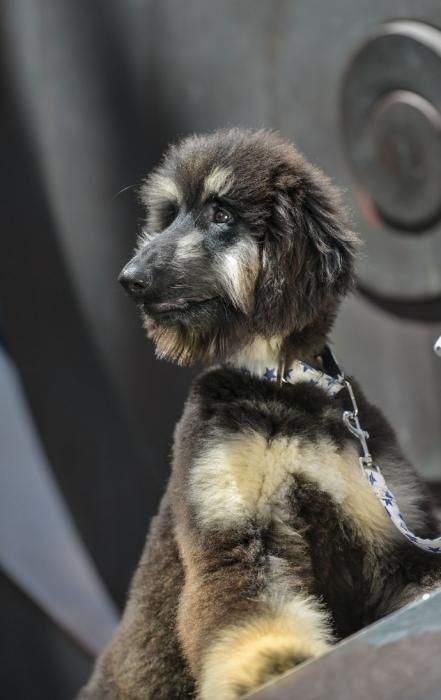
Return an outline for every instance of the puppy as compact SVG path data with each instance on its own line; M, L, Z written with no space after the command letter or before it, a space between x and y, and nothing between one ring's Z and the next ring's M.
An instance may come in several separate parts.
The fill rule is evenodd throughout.
M158 356L183 364L201 361L209 366L194 382L174 439L172 474L158 514L153 522L121 623L80 698L110 700L172 699L229 700L240 697L280 673L327 651L332 644L433 587L439 579L438 559L415 548L397 531L360 470L358 441L342 422L343 412L352 408L349 392L335 377L326 344L340 299L351 289L357 238L349 228L331 183L275 132L234 129L186 139L171 149L141 188L148 215L135 255L122 272L119 280L138 305ZM356 383L351 379L363 427L370 433L369 447L400 504L409 526L424 537L434 536L435 521L428 498L380 411L367 403Z

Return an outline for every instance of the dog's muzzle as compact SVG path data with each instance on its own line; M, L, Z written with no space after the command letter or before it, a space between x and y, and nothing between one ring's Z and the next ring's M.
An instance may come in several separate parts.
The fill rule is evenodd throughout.
M143 303L160 302L168 300L170 296L170 291L176 284L175 274L172 263L179 235L179 229L165 232L158 236L132 258L126 265L121 272L118 279L125 290L137 303Z
M152 260L153 256L141 255L137 254L123 269L117 278L125 290L145 313L150 317L166 322L174 322L178 318L182 319L182 314L191 311L195 311L204 304L213 300L215 296L211 291L196 289L190 284L186 289L181 283L178 290L173 289L175 282L172 271L163 265L158 265L157 259Z
M164 241L151 243L147 248L139 252L128 262L119 275L118 279L125 290L137 303L146 303L164 301L169 295L169 289L174 284L173 274L170 263L172 256L173 247L172 242L167 244L167 237Z

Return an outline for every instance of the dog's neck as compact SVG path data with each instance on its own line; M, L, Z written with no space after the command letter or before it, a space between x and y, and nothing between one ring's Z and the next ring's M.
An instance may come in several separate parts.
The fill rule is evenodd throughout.
M296 360L301 360L307 362L313 366L317 366L316 353L308 352L290 354L289 359L286 355L286 341L281 337L264 338L258 335L248 344L232 355L228 359L228 364L239 369L246 367L251 373L259 376L263 376L267 369L279 369L283 366L288 367L290 363Z
M233 366L239 368L246 367L253 374L261 375L265 372L266 368L274 367L278 367L281 360L282 337L275 337L270 339L266 339L262 337L257 337L250 343L228 358L228 363Z

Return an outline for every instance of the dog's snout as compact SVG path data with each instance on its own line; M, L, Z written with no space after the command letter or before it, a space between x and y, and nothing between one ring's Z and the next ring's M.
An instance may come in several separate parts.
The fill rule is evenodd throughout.
M118 280L128 294L135 298L141 298L145 296L148 286L146 275L141 272L133 265L129 264L123 269L118 278Z

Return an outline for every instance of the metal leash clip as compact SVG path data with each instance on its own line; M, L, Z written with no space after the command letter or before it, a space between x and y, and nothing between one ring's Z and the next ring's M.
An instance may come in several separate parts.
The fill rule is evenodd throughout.
M363 454L359 458L361 469L363 473L366 468L372 469L373 468L378 469L373 460L367 444L367 439L369 439L369 433L362 428L358 416L358 407L352 387L349 381L345 379L344 382L349 394L352 403L353 409L352 411L343 411L343 421L348 430L359 440Z
M358 417L358 407L354 393L351 384L346 378L344 373L330 347L327 345L324 350L324 356L327 362L332 368L331 373L337 377L338 381L345 385L348 391L351 400L353 411L344 411L342 417L343 422L349 432L359 440L363 455L359 457L360 467L364 476L366 468L378 470L378 467L374 462L366 442L369 438L369 433L362 428Z

